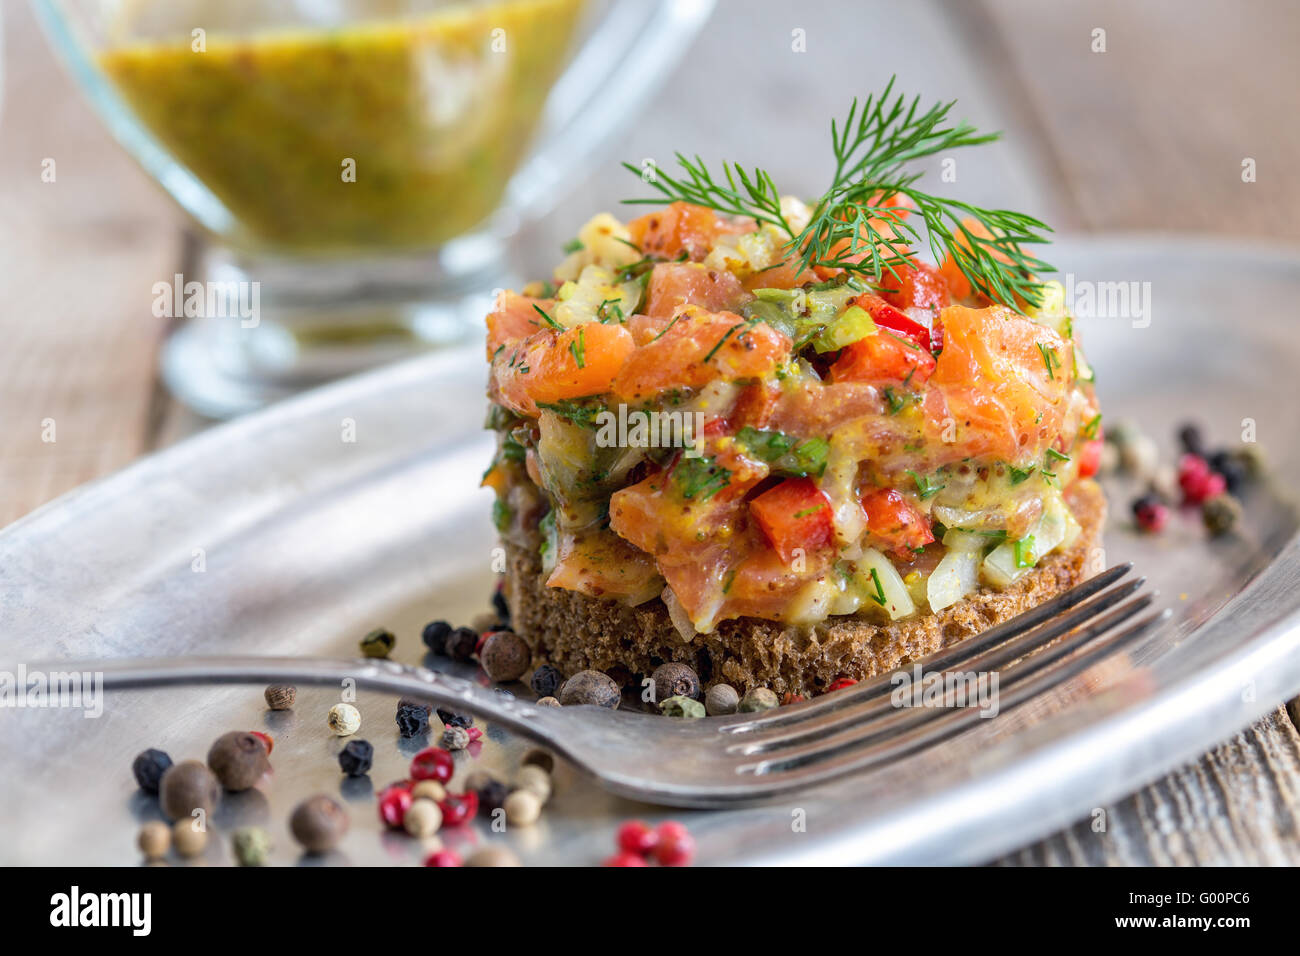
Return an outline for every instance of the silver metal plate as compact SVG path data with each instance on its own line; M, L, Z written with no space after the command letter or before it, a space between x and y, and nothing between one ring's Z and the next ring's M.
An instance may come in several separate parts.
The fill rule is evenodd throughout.
M1079 319L1108 419L1135 418L1173 455L1176 423L1196 418L1215 442L1234 445L1247 418L1272 459L1271 479L1252 490L1239 534L1210 543L1195 513L1178 513L1158 538L1133 534L1127 508L1133 489L1113 484L1106 562L1135 561L1175 613L1167 627L1135 653L1108 661L1068 687L897 764L777 804L731 812L663 812L607 795L566 766L557 769L556 796L536 827L496 835L482 822L441 835L449 847L504 840L529 863L591 864L610 854L617 823L631 816L686 819L707 863L978 862L1049 833L1196 755L1300 688L1296 449L1300 388L1293 302L1300 301L1300 257L1251 246L1115 238L1060 241L1050 258L1073 271L1072 283L1125 282L1149 291L1149 326L1131 303L1127 316ZM65 496L0 532L0 660L242 653L355 656L358 638L378 625L397 632L399 661L421 663L420 627L435 616L461 622L484 610L492 584L490 494L476 487L491 450L481 424L485 370L478 350L430 356L332 386L211 431ZM212 739L229 729L266 729L276 737L271 786L226 800L214 823L222 835L238 822L261 822L276 839L275 863L322 862L299 857L284 824L294 803L312 792L340 793L352 810L353 828L330 862L418 864L428 847L381 828L367 786L342 787L324 715L338 694L304 687L292 713L265 712L260 686L116 693L95 720L74 709L0 709L0 864L134 864L136 824L158 813L131 780L130 759L145 746L161 747L176 759L203 758ZM392 698L361 693L362 736L376 745L375 788L402 777L419 742L398 740ZM480 753L461 761L508 774L525 745L491 727ZM217 839L205 859L228 863L229 847Z

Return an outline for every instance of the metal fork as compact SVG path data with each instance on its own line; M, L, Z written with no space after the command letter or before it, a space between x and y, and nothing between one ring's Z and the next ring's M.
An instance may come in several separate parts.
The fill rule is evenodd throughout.
M1124 579L1133 566L1125 564L1110 569L1003 624L918 661L914 665L805 702L760 713L691 721L589 707L547 708L426 668L411 668L390 661L262 657L196 657L28 665L30 670L102 672L105 689L222 683L287 683L334 685L351 678L359 686L432 702L494 721L561 754L615 793L650 803L687 807L719 808L759 802L904 757L967 730L981 719L981 706L898 707L892 699L902 674L998 674L996 709L1000 716L1131 646L1169 614L1168 610L1145 613L1156 593L1139 593L1145 578Z

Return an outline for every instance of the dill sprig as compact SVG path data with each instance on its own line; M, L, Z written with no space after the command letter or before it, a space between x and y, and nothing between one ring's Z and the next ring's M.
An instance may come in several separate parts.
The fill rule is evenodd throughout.
M895 93L893 77L882 92L860 103L856 98L843 122L831 121L831 139L836 168L830 186L813 205L809 224L797 233L781 209L780 193L768 172L724 161L716 178L701 158L676 154L681 177L657 170L650 183L663 198L705 206L727 215L746 216L779 229L788 236L787 255L796 255L802 267L837 268L879 284L886 272L897 278L897 268L911 263L917 245L928 244L937 262L949 258L977 291L995 301L1019 308L1019 302L1042 305L1042 285L1034 276L1055 270L1024 247L1049 242L1050 227L1030 215L1009 210L985 208L928 192L917 185L923 174L906 169L915 160L997 140L999 133L981 133L967 123L948 121L955 100L922 110L919 98ZM626 200L633 204L657 204L662 197ZM624 166L640 176L640 168L624 162Z

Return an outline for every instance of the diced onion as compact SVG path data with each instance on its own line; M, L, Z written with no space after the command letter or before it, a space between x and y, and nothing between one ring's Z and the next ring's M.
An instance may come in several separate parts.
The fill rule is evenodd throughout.
M964 549L952 547L945 554L929 577L927 584L927 598L932 612L937 612L956 603L975 591L978 586L981 552L977 549Z
M879 605L876 583L877 578L884 596L884 609L894 621L915 613L916 607L901 576L887 557L875 548L867 548L859 560L858 581L859 585L869 597L866 603ZM876 575L870 574L874 568Z
M665 586L661 594L661 598L666 607L672 622L684 642L689 643L693 640L697 633L688 613L677 598L671 587Z

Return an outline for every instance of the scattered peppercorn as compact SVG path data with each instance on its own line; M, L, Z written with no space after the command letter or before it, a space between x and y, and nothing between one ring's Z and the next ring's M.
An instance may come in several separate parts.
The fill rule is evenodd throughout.
M540 699L536 702L539 706L550 707L558 707L562 706L557 697L549 696Z
M553 772L555 763L553 755L547 751L539 748L534 748L527 752L521 760L521 766L537 766L549 775Z
M493 591L491 599L492 606L498 617L504 623L509 625L511 621L511 615L509 606L504 596L502 588L499 586Z
M705 696L705 705L706 713L711 716L721 716L734 714L739 704L740 696L733 686L726 684L718 684L710 687Z
M469 867L518 867L522 865L517 856L505 846L491 845L479 849L465 861L464 866Z
M535 669L530 679L530 686L532 690L539 698L554 697L563 681L563 675L555 666L544 664Z
M452 777L454 770L454 761L449 752L437 747L428 747L417 753L412 759L409 770L409 777L414 780L422 780L431 779L445 785Z
M369 773L373 763L373 747L367 740L355 739L348 742L338 754L338 761L341 769L348 777L361 777Z
M430 854L425 860L424 866L429 867L459 867L463 865L460 857L455 851L448 849L440 849Z
M265 749L266 754L269 756L273 750L274 746L274 739L267 733L259 731L250 731L250 733L262 743Z
M240 866L253 867L265 865L270 855L271 845L269 836L265 830L256 826L246 826L235 829L231 839L233 855Z
M474 719L472 715L456 713L447 709L438 708L436 712L444 726L454 726L468 729L473 725Z
M605 860L601 865L605 867L644 867L648 865L645 859L636 854L623 851L616 854Z
M1169 508L1154 494L1148 494L1140 497L1133 502L1132 509L1135 520L1140 529L1148 533L1157 533L1162 530L1169 518Z
M517 826L531 826L540 818L542 807L542 801L535 792L525 789L520 789L512 792L505 799L504 806L507 822Z
M655 859L663 866L683 866L689 864L694 856L695 846L694 840L683 824L673 821L662 823L657 829L657 840L654 852Z
M490 813L504 807L505 801L510 792L509 788L502 782L495 780L490 780L475 789L478 795L480 807Z
M1203 437L1200 427L1194 423L1186 423L1180 427L1177 434L1181 446L1186 453L1203 458L1206 452Z
M233 731L222 735L212 745L207 755L207 763L209 768L227 791L237 792L246 790L255 785L270 768L267 758L267 748L263 741L250 732Z
M654 670L651 677L655 703L665 701L669 698L680 696L698 700L701 695L701 687L699 678L695 671L687 665L676 662L670 662L661 665Z
M461 727L452 725L445 728L440 738L440 745L448 751L457 751L466 749L470 742L469 732Z
M1202 519L1205 526L1212 535L1223 535L1232 531L1241 520L1243 510L1239 500L1229 493L1221 493L1205 501L1202 507Z
M327 723L331 731L338 736L349 736L359 729L361 722L361 717L359 712L352 704L340 703L332 706L327 715Z
M1210 468L1224 478L1227 492L1235 494L1240 492L1247 479L1246 466L1240 461L1238 457L1228 450L1220 450L1209 457L1207 461Z
M417 780L411 788L412 799L429 799L437 803L441 802L446 796L446 790L442 783L433 779Z
M658 833L641 820L631 820L620 826L616 837L619 848L623 851L644 858L653 852L658 842Z
M765 711L779 706L779 701L775 693L767 688L760 687L747 691L740 700L737 708L738 712L744 713Z
M448 636L445 643L447 656L460 663L471 663L479 637L478 633L469 627L457 627Z
M270 685L265 688L264 695L268 708L274 711L280 711L292 709L296 701L296 687L289 685Z
M426 838L436 833L442 824L442 814L438 804L429 799L422 798L413 800L404 815L403 826L407 833L417 838Z
M478 796L473 790L458 794L449 793L439 804L443 817L443 826L459 826L469 821L476 815L478 808Z
M685 696L678 695L666 699L660 702L658 706L662 714L666 716L687 719L703 718L706 714L704 705L697 701Z
M440 656L445 656L447 652L446 648L447 638L452 632L452 626L444 620L434 620L425 625L422 632L422 641L433 654Z
M592 705L616 710L621 700L621 691L616 682L606 674L593 670L584 670L567 679L559 691L559 701L563 706Z
M527 670L531 662L531 651L522 638L510 631L495 631L488 636L482 647L480 654L481 665L491 680L498 683L505 683L519 679Z
M407 702L399 702L395 717L400 736L404 738L411 738L427 733L429 722L429 711L424 705Z
M363 656L370 658L387 658L395 646L396 638L391 632L385 629L375 629L368 633L361 641L360 646Z
M403 828L405 816L414 801L410 784L404 781L389 785L381 790L377 798L377 810L381 821L391 828Z
M153 861L159 860L166 856L171 844L172 834L171 828L159 821L150 821L142 826L137 837L137 844L146 860Z
M299 804L292 813L289 824L293 837L310 853L324 853L334 848L348 831L350 821L346 810L327 795L317 795L308 798Z
M151 748L143 751L135 757L132 766L132 772L139 788L149 793L158 793L161 779L165 773L173 764L172 760L169 755L161 750Z
M1182 491L1184 504L1199 504L1224 491L1226 487L1226 482L1223 476L1211 471L1205 459L1197 455L1189 453L1183 455L1179 461L1178 482Z
M182 820L191 817L194 810L199 809L210 815L220 799L221 787L217 779L204 764L196 760L187 760L173 766L164 773L159 788L160 804L165 814L172 820Z
M533 793L544 803L550 799L553 784L549 773L537 765L527 765L520 768L515 777L515 789L527 790Z
M173 827L172 834L173 843L179 855L185 858L193 858L201 854L207 846L208 838L206 828L196 825L197 821L193 819L185 820L177 820Z

